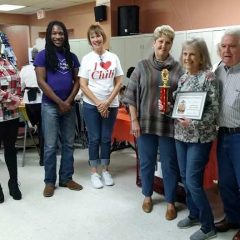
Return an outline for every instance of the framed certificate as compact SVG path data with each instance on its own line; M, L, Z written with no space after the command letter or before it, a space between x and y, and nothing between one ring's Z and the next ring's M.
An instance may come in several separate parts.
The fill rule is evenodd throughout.
M172 118L187 118L195 120L201 120L205 104L205 103L207 92L181 92L177 93L176 98L174 105L172 114Z

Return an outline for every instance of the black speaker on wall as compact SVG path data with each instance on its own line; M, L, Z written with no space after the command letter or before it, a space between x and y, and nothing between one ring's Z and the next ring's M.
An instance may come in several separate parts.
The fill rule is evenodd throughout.
M118 35L121 36L137 34L139 33L139 7L135 5L131 5L129 6L122 6L118 7Z
M101 5L94 7L95 21L98 22L104 21L107 20L107 7L104 5Z

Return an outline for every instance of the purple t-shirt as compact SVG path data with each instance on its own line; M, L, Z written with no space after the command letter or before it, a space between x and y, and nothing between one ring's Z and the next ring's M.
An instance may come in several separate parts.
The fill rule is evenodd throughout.
M72 90L73 86L73 72L70 68L69 70L64 54L60 52L57 52L57 56L59 63L58 62L59 68L55 71L53 73L53 71L46 69L46 81L48 84L52 89L57 96L63 100L66 100L67 98L70 94ZM42 51L38 53L34 62L34 66L39 67L46 67L45 54L45 50L42 50ZM80 64L76 55L72 53L73 64L74 68L79 68ZM52 103L54 102L50 99L43 93L42 102Z

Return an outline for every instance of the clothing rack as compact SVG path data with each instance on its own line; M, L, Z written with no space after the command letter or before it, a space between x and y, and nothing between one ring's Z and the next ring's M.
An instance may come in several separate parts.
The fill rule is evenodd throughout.
M4 59L4 57L8 59L13 66L17 66L17 60L15 55L13 49L10 44L8 38L6 34L0 31L0 43L2 44L1 51L2 56Z

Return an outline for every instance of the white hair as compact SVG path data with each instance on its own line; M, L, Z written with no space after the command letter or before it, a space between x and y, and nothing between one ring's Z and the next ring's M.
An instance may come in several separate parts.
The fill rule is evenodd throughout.
M233 36L234 36L238 37L239 41L239 45L240 43L240 28L230 28L232 29L227 29L224 33L221 39L221 41L222 41L224 37L228 35Z

